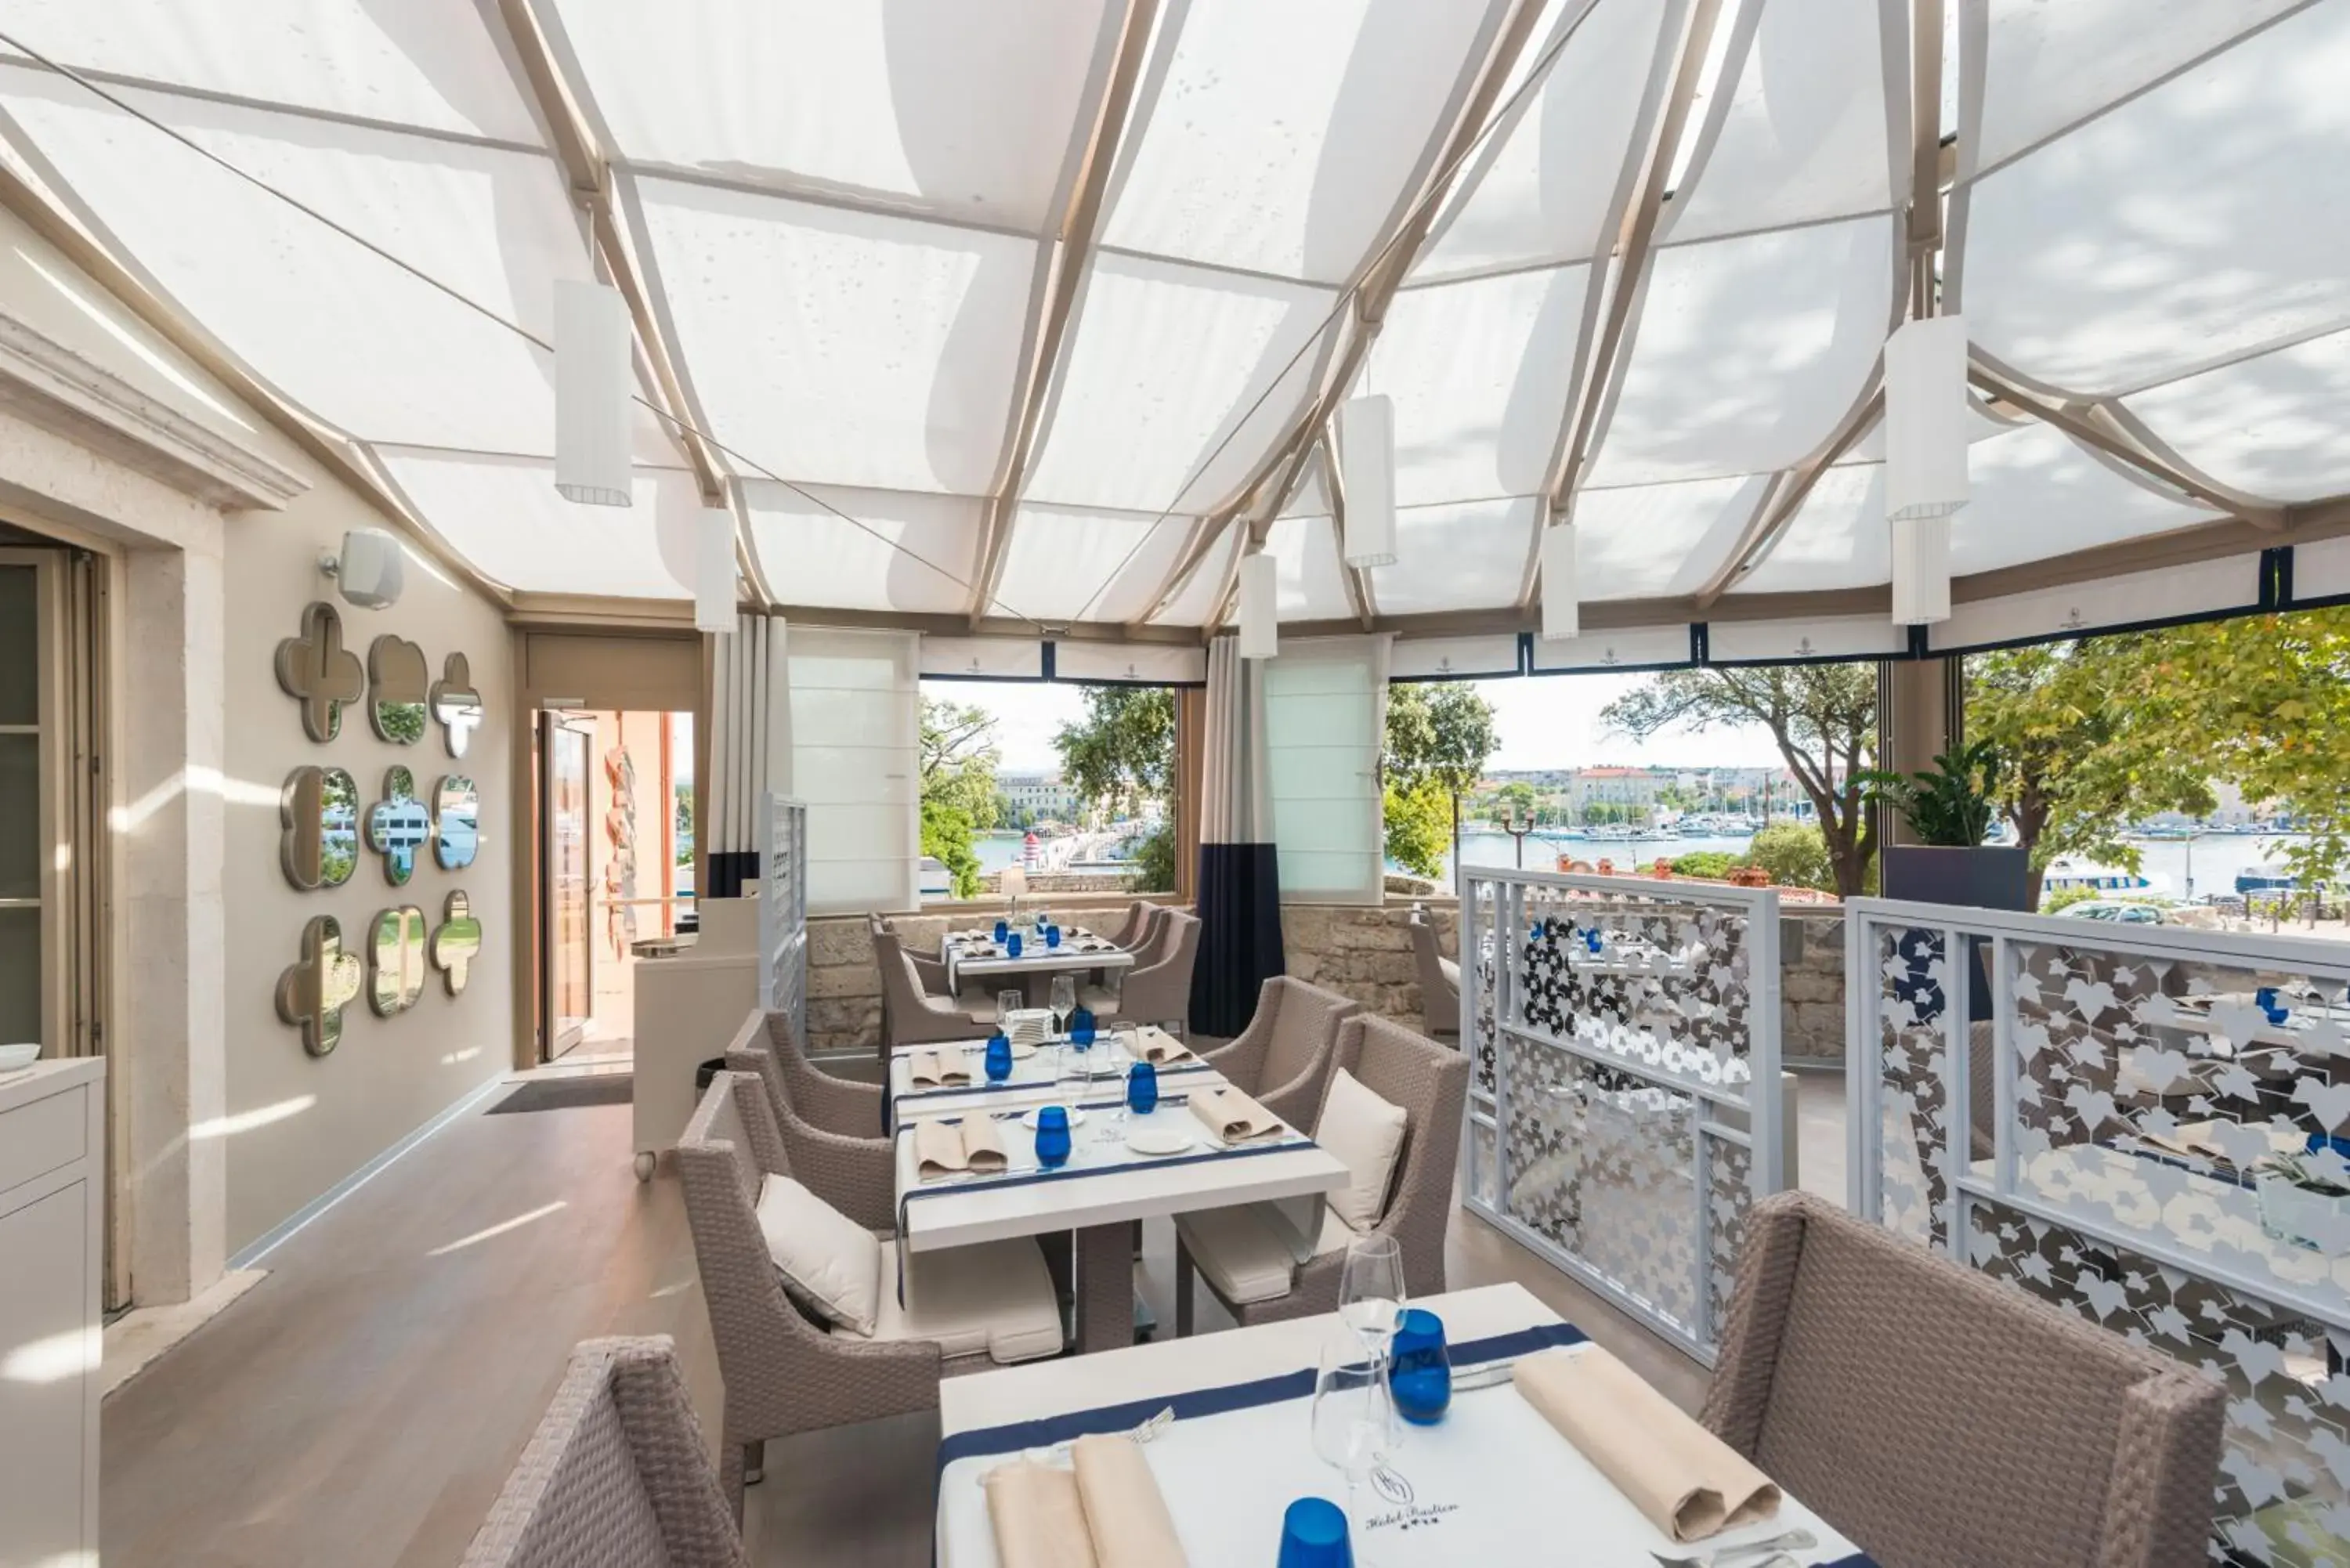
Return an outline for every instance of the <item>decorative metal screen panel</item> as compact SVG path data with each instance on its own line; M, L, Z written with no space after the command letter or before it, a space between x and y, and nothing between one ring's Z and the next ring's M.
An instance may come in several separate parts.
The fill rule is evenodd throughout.
M1847 908L1850 1038L1877 1047L1851 1053L1851 1203L1856 1211L1960 1256L1976 1267L2195 1366L2229 1387L2228 1427L2210 1553L2214 1561L2285 1565L2350 1563L2350 1204L2330 1203L2284 1179L2280 1158L2318 1174L2350 1175L2350 954L2334 943L1858 900Z
M762 881L759 928L762 956L761 1002L765 1010L789 1012L805 1040L806 1025L806 894L807 868L806 807L802 802L770 793L759 796L758 842L762 851Z
M1785 1166L1780 1104L1777 905L1773 892L1645 879L1471 869L1461 900L1464 1044L1473 1061L1464 1186L1472 1210L1702 1358L1712 1359L1752 1199L1779 1188Z

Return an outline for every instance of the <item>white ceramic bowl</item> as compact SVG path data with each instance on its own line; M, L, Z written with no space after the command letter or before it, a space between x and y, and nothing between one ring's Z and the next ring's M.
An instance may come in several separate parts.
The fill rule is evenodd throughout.
M11 1072L28 1066L39 1056L41 1046L39 1041L0 1044L0 1073Z

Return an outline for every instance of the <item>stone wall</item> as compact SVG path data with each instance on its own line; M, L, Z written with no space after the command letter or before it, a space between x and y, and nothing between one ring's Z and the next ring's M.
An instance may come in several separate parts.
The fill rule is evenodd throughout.
M1842 1066L1846 1049L1845 921L1840 905L1781 905L1781 953L1782 1061Z
M1407 919L1415 904L1426 908L1439 929L1440 949L1448 958L1457 951L1458 909L1456 899L1389 898L1383 907L1286 903L1283 909L1283 931L1287 973L1355 1000L1383 1016L1419 1029L1423 1020L1418 975Z

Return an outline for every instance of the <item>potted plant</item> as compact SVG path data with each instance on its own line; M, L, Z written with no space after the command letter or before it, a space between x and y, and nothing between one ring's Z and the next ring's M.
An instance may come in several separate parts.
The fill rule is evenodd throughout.
M2262 1229L2272 1236L2334 1258L2350 1253L2350 1164L2330 1150L2270 1155L2251 1167L2256 1182Z
M1995 813L1995 798L2007 765L1994 743L1986 741L1935 756L1933 769L1908 774L1876 769L1861 775L1875 800L1895 807L1918 842L1883 846L1880 851L1881 888L1888 898L2022 912L2029 911L2028 853L2021 847L1985 846Z

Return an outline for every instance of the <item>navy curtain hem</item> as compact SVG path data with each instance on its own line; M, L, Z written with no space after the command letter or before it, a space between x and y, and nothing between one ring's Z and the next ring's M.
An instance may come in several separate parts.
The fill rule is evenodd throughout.
M1275 846L1271 844L1202 844L1200 848L1198 915L1201 923L1188 1023L1193 1032L1225 1038L1239 1034L1253 1017L1263 981L1284 972Z

